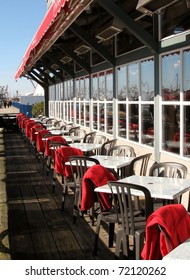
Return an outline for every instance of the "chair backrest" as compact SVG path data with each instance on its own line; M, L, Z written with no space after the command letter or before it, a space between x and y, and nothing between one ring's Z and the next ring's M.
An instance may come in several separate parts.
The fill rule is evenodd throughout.
M117 156L133 157L135 157L136 156L134 148L130 146L126 145L118 145L111 147L108 151L108 155Z
M77 134L76 130L77 131L80 130L80 126L74 126L76 127L71 127L68 134L71 136L71 135L76 136Z
M52 124L52 126L55 120L54 118L48 118L45 123L48 124Z
M45 155L47 156L51 156L52 160L54 160L55 150L62 146L68 146L68 144L66 140L61 136L50 136L46 141L46 146Z
M73 124L71 123L66 123L68 124L63 124L60 126L60 130L63 131L67 131L68 130L69 131L73 126Z
M131 161L130 166L130 175L135 175L146 176L147 172L148 166L149 161L152 154L153 153L149 153L147 154L141 155L136 157Z
M117 139L111 139L113 140L109 140L102 144L102 146L100 152L101 155L107 155L109 150L113 147L114 147L117 141Z
M68 135L71 136L78 136L81 140L78 141L83 141L84 137L85 137L86 133L85 129L82 129L82 128L78 126L79 127L74 127L70 129Z
M88 133L84 136L83 143L93 143L95 135L96 135L96 131L95 131Z
M151 197L150 191L146 188L142 186L128 183L122 183L118 181L109 181L108 184L111 190L112 196L113 196L114 208L116 211L118 215L118 223L122 225L123 230L125 230L125 234L128 235L135 235L135 231L139 229L138 226L143 226L139 224L138 224L135 219L135 215L139 210L140 209L136 209L136 206L134 202L135 201L134 197L138 197L138 199L142 199L141 209L140 211L140 215L144 216L146 221L148 217L152 214L153 210L153 201ZM145 225L144 228L145 230Z
M69 159L71 170L72 176L74 180L75 187L78 188L78 193L77 204L80 208L81 203L82 191L82 180L84 175L88 169L92 166L96 164L99 164L99 162L97 159L84 156L70 156Z
M161 162L159 163L155 163L150 167L149 172L149 176L165 177L172 178L186 178L187 174L187 167L184 165L180 163L172 162Z
M60 127L62 120L56 120L53 124L54 127Z
M105 135L97 134L96 134L93 139L93 143L98 144L104 144L102 143L106 142L107 139Z

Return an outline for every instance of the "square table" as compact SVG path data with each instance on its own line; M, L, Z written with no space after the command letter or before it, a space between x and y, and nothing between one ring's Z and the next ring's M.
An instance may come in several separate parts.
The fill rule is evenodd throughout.
M71 143L70 146L76 148L80 149L84 152L90 152L92 151L101 149L102 145L103 144L88 143Z
M190 238L189 238L175 248L173 250L163 257L163 260L190 260Z
M70 135L71 136L67 135L64 135L63 137L67 142L68 143L79 142L85 137L80 136L76 136Z
M89 156L96 159L100 162L100 164L107 168L111 169L115 169L117 170L130 164L134 157L115 156L104 155L96 155L92 156Z
M63 132L64 131L60 130L55 129L57 130L53 129L48 131L53 135L58 135L59 136L63 134Z
M134 175L119 180L119 182L123 182L135 184L140 185L145 187L150 191L152 199L153 198L166 199L173 200L186 192L190 190L190 179L172 178L159 177L147 176L140 176ZM103 192L110 193L111 191L108 185L103 186L95 189L96 192Z

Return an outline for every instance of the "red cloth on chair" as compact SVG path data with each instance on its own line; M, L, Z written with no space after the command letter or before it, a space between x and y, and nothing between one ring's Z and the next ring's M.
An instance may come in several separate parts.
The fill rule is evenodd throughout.
M19 126L20 128L20 124L21 120L25 115L23 113L19 113L18 115L17 113L17 123Z
M190 217L188 213L182 204L172 204L161 207L150 215L147 221L146 232L146 241L142 251L141 255L144 260L161 260L165 255L169 253L169 249L166 241L164 236L160 230L158 226L159 225L162 227L169 239L171 244L172 250L180 244L190 237Z
M40 153L44 153L45 149L45 147L44 143L42 139L45 134L50 133L49 130L43 129L39 131L38 130L37 138L37 142L36 140L37 146L37 151Z
M34 120L28 120L27 122L26 120L25 134L26 137L30 137L30 134L31 130L30 130L32 126L34 126L36 124Z
M30 117L24 116L22 116L20 120L20 127L21 129L25 129L25 122L30 119L28 118Z
M51 156L51 152L49 148L49 143L53 141L53 142L57 142L62 143L66 145L67 145L67 141L62 137L64 136L53 136L49 137L46 141L45 155L47 156Z
M81 210L84 211L89 210L97 200L97 197L95 192L94 191L94 186L99 187L104 185L108 183L108 181L115 181L117 180L112 173L111 173L103 166L99 164L98 165L94 165L88 169L84 175L82 182L82 191ZM111 205L110 204L110 194L103 193L99 193L99 196L101 204L104 210L109 210Z
M34 133L36 132L43 129L43 125L41 124L35 124L32 128L31 126L30 139L30 140L36 142L37 140L37 134Z
M60 174L66 177L66 178L70 176L71 172L71 169L69 165L67 166L65 166L65 163L69 161L69 157L72 156L83 156L83 154L82 150L68 146L63 146L59 148L55 151L55 165L54 167L57 174Z

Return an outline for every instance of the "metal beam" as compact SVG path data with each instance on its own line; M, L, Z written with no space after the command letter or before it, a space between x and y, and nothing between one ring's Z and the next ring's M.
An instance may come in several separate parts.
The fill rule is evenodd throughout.
M156 54L158 51L158 44L156 40L144 29L143 30L142 26L135 21L117 5L111 0L93 0L96 2L101 6L119 22L120 22L122 26L128 30L131 33L139 40L149 49L150 49L151 53Z
M47 79L45 79L33 69L31 69L30 72L32 74L45 84L47 85L48 84L46 80Z
M73 52L72 51L71 52L69 48L64 46L65 45L58 45L58 48L63 52L72 58L72 60L74 60L78 65L84 69L89 73L91 72L91 70L90 66L89 66L81 59Z
M101 44L98 44L96 40L88 33L83 30L80 26L75 23L72 23L72 24L69 28L75 35L79 37L87 44L93 49L102 57L107 61L109 62L111 66L113 66L115 65L115 61L114 57L110 54L108 52Z
M59 81L64 81L64 77L58 72L55 72L57 71L50 66L46 65L45 66L42 62L44 68L48 70L49 71L55 75L53 76L55 76L59 79L61 80Z
M42 82L37 78L30 72L27 72L27 75L31 77L32 81L33 80L39 84L44 88L46 85L44 82Z
M40 73L42 75L46 78L52 83L55 84L55 78L50 76L49 74L44 71L46 70L39 68L41 67L35 67Z
M73 78L74 78L74 72L73 72L68 68L70 67L68 67L61 62L61 61L51 54L49 53L51 52L48 52L43 55L46 57L55 64L56 64L65 72Z
M49 83L55 84L55 78L54 77L50 77L49 74L45 73L46 72L42 69L37 67L35 67L40 73L40 75L44 76L46 78L51 82Z

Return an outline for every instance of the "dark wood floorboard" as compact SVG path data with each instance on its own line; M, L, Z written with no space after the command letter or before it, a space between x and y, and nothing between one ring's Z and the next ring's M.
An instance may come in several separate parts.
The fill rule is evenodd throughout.
M113 250L108 249L106 245L106 238L102 240L99 245L98 255L94 257L93 252L94 233L95 227L91 226L87 218L84 219L79 217L76 224L73 224L72 212L73 198L72 192L69 192L67 197L64 211L61 210L61 199L62 189L59 183L56 186L56 192L52 195L52 178L51 173L48 177L42 167L42 163L37 160L33 151L29 151L28 145L17 131L4 131L5 161L6 171L6 183L8 206L9 239L10 247L11 259L17 260L26 259L36 260L53 259L79 259L83 260L98 259L114 259ZM108 235L104 233L105 237Z

